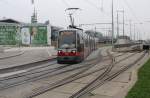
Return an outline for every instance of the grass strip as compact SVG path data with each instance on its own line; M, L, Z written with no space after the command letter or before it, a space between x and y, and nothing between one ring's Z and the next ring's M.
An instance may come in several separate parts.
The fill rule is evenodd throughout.
M127 96L125 97L128 98L150 98L150 59L143 65L145 66L141 66L143 67L139 69L138 76L138 80L131 90L129 91Z

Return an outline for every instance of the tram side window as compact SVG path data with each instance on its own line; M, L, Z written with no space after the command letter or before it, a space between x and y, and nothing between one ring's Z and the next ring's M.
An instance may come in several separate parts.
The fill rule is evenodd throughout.
M81 51L81 46L80 41L80 37L77 33L77 48L80 53Z
M90 40L90 37L88 37L88 46L89 48L91 44Z
M88 47L88 41L89 40L85 39L85 46Z
M77 37L77 44L80 44L80 38L78 34Z

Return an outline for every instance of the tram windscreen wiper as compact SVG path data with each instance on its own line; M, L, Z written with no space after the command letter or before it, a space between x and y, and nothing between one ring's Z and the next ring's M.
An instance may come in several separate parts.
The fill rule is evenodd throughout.
M70 49L75 48L75 44L71 44L71 45L68 44L64 44L60 46L60 48L65 49Z

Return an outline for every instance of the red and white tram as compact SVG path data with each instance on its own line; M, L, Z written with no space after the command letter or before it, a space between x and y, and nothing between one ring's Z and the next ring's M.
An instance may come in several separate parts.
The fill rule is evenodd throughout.
M96 42L95 38L84 32L83 31L82 29L76 28L70 28L68 29L59 31L58 38L58 45L57 62L60 63L73 63L82 62L92 51L96 49Z

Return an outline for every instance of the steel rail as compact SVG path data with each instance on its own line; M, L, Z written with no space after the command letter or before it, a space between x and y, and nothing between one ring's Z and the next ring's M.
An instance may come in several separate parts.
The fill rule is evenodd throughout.
M49 59L38 61L37 61L31 63L20 65L15 66L2 69L0 69L0 74L11 72L14 72L14 70L17 71L26 69L33 68L39 66L43 64L49 63L53 61L56 61L56 58L52 58L54 59Z
M97 70L93 71L89 73L85 74L83 73L85 72L89 69L91 68L100 62L102 59L98 60L100 59L97 59L98 62L95 62L93 65L92 63L90 64L91 66L87 68L86 68L79 72L70 76L55 83L51 84L47 85L49 86L39 88L34 91L30 94L29 94L23 98L31 98L39 95L53 89L61 86L76 80L81 78L84 77L85 77L92 74L93 73L97 72ZM98 71L105 69L106 67L102 68L101 67Z
M86 67L89 67L86 65L90 65L93 63L89 63L88 61L88 63L81 66L77 66L76 68L72 68L67 70L64 69L66 68L62 67L59 68L61 69L56 69L50 72L48 71L49 72L44 72L44 73L31 78L27 79L14 83L9 84L5 84L5 85L0 87L0 90L6 89L12 87L26 83L32 81L38 80L49 76L53 76L64 73L79 69ZM67 65L65 67L67 68L68 67L72 67ZM65 70L63 70L59 72L57 71L63 69Z
M64 79L52 84L49 84L49 85L45 87L46 86L38 88L30 94L24 97L25 98L31 98L39 95L46 92L56 88L62 86L66 84L74 81L81 78L91 75L99 71L106 69L106 71L110 70L110 68L111 70L110 65L108 65L104 67L91 72L84 74L77 73L77 74L70 76ZM108 52L107 50L107 54L109 54L109 57L112 55L108 53ZM112 61L114 61L113 59Z
M69 97L70 98L80 98L84 96L97 88L101 86L107 82L110 81L119 75L133 66L140 60L145 56L145 53L143 54L136 60L132 63L127 66L126 66L118 71L112 74L110 71L108 75L107 73L107 76L102 78L99 78L99 77L93 81L89 84L84 87L84 88L80 90L76 93Z
M3 57L0 57L0 61L1 60L7 59L20 56L24 54L26 52L22 51L21 52L14 55L7 56Z
M94 86L95 88L95 86L97 83L99 81L104 78L105 78L106 74L107 76L108 74L112 69L114 65L114 60L113 56L109 54L110 55L110 59L112 59L111 63L110 64L103 73L98 76L98 77L88 84L76 93L69 97L70 98L80 98L78 97L84 94L88 91L90 91Z

